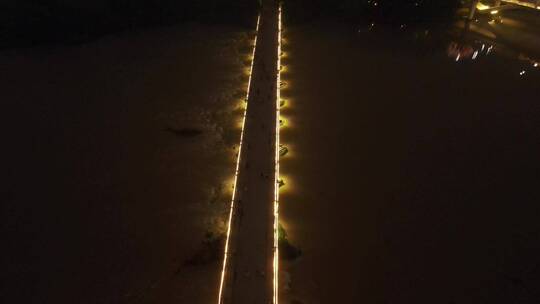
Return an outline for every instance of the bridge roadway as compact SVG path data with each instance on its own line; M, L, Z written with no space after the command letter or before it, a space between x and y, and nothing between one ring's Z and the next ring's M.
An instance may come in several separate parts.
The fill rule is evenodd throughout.
M219 303L250 304L266 304L274 302L274 275L273 271L274 249L274 201L277 188L275 175L276 171L277 112L276 101L278 93L276 88L278 79L277 62L278 58L279 18L278 4L276 0L264 0L262 6L255 49L250 83L248 91L246 116L244 123L233 199L231 216L219 297Z

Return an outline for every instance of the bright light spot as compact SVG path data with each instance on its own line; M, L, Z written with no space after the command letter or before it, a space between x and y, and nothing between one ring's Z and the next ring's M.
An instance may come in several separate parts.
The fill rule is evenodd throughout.
M460 55L459 53L456 57L455 61L458 62L460 59Z
M527 71L523 70L519 73L521 77L522 76L526 73L526 72Z
M491 7L480 2L478 2L476 6L477 9L482 11L485 10L489 9Z
M489 13L493 15L500 13L499 12L498 10L494 10Z
M538 63L533 63L535 64L532 66L537 67L540 65Z
M475 60L476 59L478 55L478 51L475 51L473 54L472 59Z
M241 100L237 102L237 109L245 111L247 107L247 103L243 100Z

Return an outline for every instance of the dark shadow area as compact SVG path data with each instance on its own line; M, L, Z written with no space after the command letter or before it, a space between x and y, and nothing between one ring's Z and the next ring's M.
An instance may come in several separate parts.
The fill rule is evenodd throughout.
M280 259L285 260L292 261L297 259L301 257L302 255L302 251L300 248L296 247L289 241L286 230L280 225L279 228L279 251Z
M223 249L225 245L225 234L216 235L211 232L207 232L204 240L201 245L201 248L196 253L196 254L185 262L185 265L190 266L198 266L216 262L220 261L222 259ZM181 267L180 269L177 271L181 271Z
M202 130L194 128L185 128L177 129L169 127L166 130L166 131L173 134L178 137L185 138L190 138L195 137L202 134L203 132Z
M3 0L0 4L0 49L24 47L46 44L77 44L91 40L107 34L157 26L170 25L186 22L215 23L239 26L250 28L254 28L254 17L258 9L258 2L251 0L237 0L233 1L219 0L200 1L196 0L112 0L108 1L104 0L89 1L81 0Z

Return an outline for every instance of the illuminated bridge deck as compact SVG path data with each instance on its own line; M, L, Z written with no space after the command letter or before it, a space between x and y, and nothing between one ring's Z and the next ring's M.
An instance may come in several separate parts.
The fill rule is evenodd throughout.
M226 254L220 289L219 303L249 304L258 303L272 303L276 301L274 276L275 230L275 197L277 189L276 177L278 171L276 150L278 138L277 118L279 114L276 104L279 92L277 86L278 78L277 65L278 67L279 12L276 0L264 1L258 28L253 67L248 92L247 107L240 150L240 155L233 200L229 232L227 237Z

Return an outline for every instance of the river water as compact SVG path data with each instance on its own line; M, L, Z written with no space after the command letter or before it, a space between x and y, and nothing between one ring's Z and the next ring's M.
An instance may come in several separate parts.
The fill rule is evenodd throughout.
M217 251L219 259L205 251L204 241L223 232L227 218L242 114L254 32L222 26L185 25L110 36L91 43L70 47L54 46L4 52L0 54L2 115L2 213L2 302L39 303L210 303L216 300L221 267L222 245ZM202 256L194 263L189 261Z
M280 283L283 302L289 303L536 303L540 298L540 242L539 203L540 141L539 68L535 67L539 57L519 48L521 34L502 36L498 34L521 32L507 28L490 37L480 30L493 23L479 21L465 34L462 24L447 30L396 28L389 29L378 25L357 27L329 22L321 22L285 27L283 93L286 104L282 112L287 124L282 129L282 141L291 151L281 161L281 171L287 184L283 187L280 218L290 242L304 252L298 260L282 262ZM523 49L534 49L534 43L524 45Z

